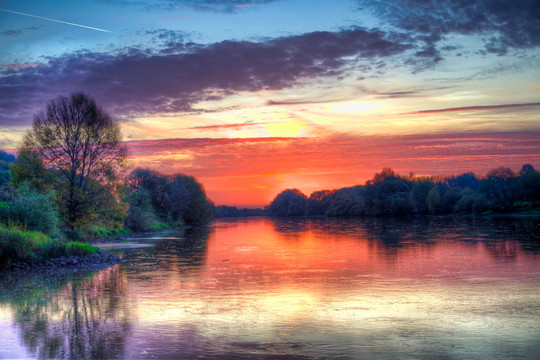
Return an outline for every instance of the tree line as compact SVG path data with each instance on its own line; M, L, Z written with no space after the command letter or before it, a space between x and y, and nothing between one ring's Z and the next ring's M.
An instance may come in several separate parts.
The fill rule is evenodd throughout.
M540 174L531 164L525 164L517 174L508 167L500 167L490 171L481 178L470 172L455 176L416 176L411 173L405 176L398 175L390 168L385 168L364 184L335 190L315 191L308 197L297 189L287 189L278 194L266 209L270 216L392 216L418 215L483 214L518 212L540 213Z
M153 170L140 168L133 169L129 166L127 150L118 124L88 94L77 92L64 96L59 96L48 103L45 109L34 116L32 127L25 135L20 146L17 157L0 151L0 225L10 225L55 236L71 238L117 234L121 234L127 231L145 231L190 224L204 224L212 219L213 205L207 198L203 187L194 177L183 174L165 175Z

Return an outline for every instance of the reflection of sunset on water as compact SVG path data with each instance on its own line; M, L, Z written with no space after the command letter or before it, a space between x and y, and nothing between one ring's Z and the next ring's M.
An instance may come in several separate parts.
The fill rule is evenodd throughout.
M504 359L508 353L529 359L539 352L540 254L537 220L424 218L346 219L316 218L246 218L216 221L210 226L191 228L179 233L136 238L110 247L110 251L128 260L124 263L86 278L60 278L38 298L27 297L19 303L0 306L0 330L15 328L14 335L0 342L12 346L16 358L33 358L28 354L39 350L59 354L101 354L125 359L144 358L202 358L235 359L280 356L323 358L416 358L461 358ZM52 350L50 338L65 335L77 340ZM16 334L26 337L20 346ZM23 286L14 293L24 294Z
M140 323L157 328L165 324L199 324L198 329L205 337L222 336L229 338L241 337L245 341L273 341L292 332L301 337L316 336L318 324L324 323L327 330L349 333L398 331L394 327L418 325L417 331L472 331L471 336L477 336L477 328L484 326L483 317L477 314L487 307L502 309L523 301L524 292L535 297L540 287L533 274L540 272L537 255L525 252L515 240L491 242L487 241L470 241L462 234L434 233L438 224L432 224L429 230L414 232L395 230L404 225L397 220L382 228L374 227L375 222L358 220L340 221L320 219L315 221L301 219L285 220L254 219L242 221L220 221L214 224L209 234L204 262L196 273L179 269L159 277L159 288L144 293L139 304ZM468 313L462 313L463 301L476 302ZM512 279L519 279L521 284L518 292ZM501 319L492 319L494 326L502 326ZM464 315L469 320L462 322Z

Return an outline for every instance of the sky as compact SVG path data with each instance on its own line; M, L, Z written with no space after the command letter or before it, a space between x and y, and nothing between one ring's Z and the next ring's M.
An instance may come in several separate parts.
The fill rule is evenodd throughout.
M62 1L0 0L0 149L16 149L24 133L31 127L33 116L55 97L83 90L120 123L134 166L150 167L166 174L182 173L194 176L203 184L210 199L218 205L265 206L284 188L297 188L308 195L314 191L363 184L384 167L392 167L397 173L424 175L459 174L470 171L480 175L502 165L517 171L527 162L540 169L540 4L537 0L228 0L114 0Z

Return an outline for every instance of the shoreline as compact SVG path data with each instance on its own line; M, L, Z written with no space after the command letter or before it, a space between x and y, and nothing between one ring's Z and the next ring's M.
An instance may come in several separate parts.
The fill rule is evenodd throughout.
M135 238L148 235L160 234L175 231L191 228L191 226L180 226L180 227L144 232L138 233L134 233L127 235L113 236L109 237L89 238L82 241L99 247L99 243L114 242L120 242L126 240L130 238Z
M104 268L127 261L126 260L106 253L96 253L79 256L65 256L49 259L41 263L33 263L20 261L5 265L0 269L0 273L9 272L25 272L39 270L48 270L71 269L75 270Z
M127 260L103 252L99 253L96 252L91 254L76 256L64 256L56 258L51 258L43 262L35 263L24 261L17 261L10 264L0 265L0 274L5 273L14 273L27 272L39 270L45 270L49 271L65 269L76 271L81 270L87 270L104 269L110 266L121 263ZM88 243L98 247L100 243L112 242L114 243L121 242L129 238L134 238L142 236L164 233L189 228L189 226L185 226L175 228L152 231L114 237L94 238L86 239L80 242Z

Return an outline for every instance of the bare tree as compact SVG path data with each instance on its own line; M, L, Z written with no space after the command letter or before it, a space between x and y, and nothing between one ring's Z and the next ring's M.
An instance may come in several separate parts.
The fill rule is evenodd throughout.
M83 214L86 202L91 201L86 190L88 181L98 181L103 184L113 182L126 161L127 153L127 148L122 142L122 136L119 124L97 105L93 98L83 92L76 92L66 96L59 96L48 103L46 109L37 113L34 117L32 128L25 136L23 143L23 148L32 149L38 153L46 167L58 170L61 174L61 178L66 182L65 191L66 210L65 219L67 224L72 228Z

